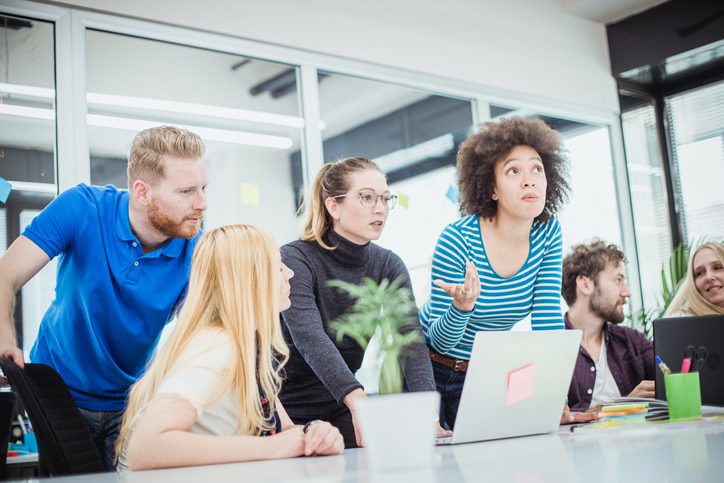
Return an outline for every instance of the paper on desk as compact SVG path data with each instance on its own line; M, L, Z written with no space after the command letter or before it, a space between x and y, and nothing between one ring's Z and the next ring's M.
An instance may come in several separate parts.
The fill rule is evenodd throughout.
M533 396L535 391L535 379L537 366L533 363L530 363L508 372L507 385L506 404L510 406Z
M5 203L7 200L12 190L12 185L7 181L4 178L0 177L0 203Z

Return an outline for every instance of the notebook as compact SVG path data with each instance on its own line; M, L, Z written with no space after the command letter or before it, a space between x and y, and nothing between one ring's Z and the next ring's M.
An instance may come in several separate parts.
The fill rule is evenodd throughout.
M458 411L453 435L436 439L438 444L454 444L554 432L558 430L581 339L581 330L556 330L552 331L518 332L478 332L475 338Z

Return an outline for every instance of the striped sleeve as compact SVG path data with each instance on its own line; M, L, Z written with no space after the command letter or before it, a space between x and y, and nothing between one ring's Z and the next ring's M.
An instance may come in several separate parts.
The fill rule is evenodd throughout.
M446 353L452 349L459 343L463 336L470 318L474 311L466 313L462 312L453 306L451 297L442 289L432 283L430 300L423 307L420 314L424 334L430 346L435 350L442 353ZM464 284L466 264L468 259L466 243L462 235L454 225L449 225L442 233L439 238L433 254L432 265L432 281L440 279L448 283L457 284Z
M535 281L533 303L531 318L531 325L533 330L564 330L564 324L561 307L562 261L562 234L560 225L557 219L553 218L545 226L543 241L544 245L543 258Z

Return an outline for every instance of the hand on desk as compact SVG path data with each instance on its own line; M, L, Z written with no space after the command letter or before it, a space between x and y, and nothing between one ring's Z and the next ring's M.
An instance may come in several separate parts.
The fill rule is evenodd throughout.
M304 456L323 455L338 455L343 453L345 447L343 438L339 430L328 422L324 421L309 426L306 434L304 444Z
M358 447L364 447L364 441L362 437L358 416L357 416L355 404L358 399L367 397L363 389L357 388L344 397L343 402L348 408L351 414L355 433L356 443Z
M655 398L655 381L651 380L643 380L627 397L650 398Z
M560 423L564 425L566 424L583 423L593 421L601 418L597 414L590 412L572 412L566 403L561 418Z
M447 436L452 435L452 431L444 429L439 423L440 422L436 422L435 425L436 427L435 431L435 435L436 437Z
M288 458L302 456L329 455L337 455L342 453L344 449L344 440L339 430L324 420L310 426L306 434L304 432L302 426L294 426L278 433L270 438L276 438L278 445L277 447L279 452L276 456L280 458Z

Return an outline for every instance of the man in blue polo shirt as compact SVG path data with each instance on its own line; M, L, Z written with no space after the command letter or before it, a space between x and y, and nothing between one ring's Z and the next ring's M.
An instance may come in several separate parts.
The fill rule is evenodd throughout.
M128 162L128 191L82 184L63 192L37 217L0 260L0 356L10 357L23 367L23 355L17 345L12 318L13 298L17 291L54 257L58 256L56 296L43 318L30 360L54 367L64 379L87 422L108 469L113 467L113 448L129 388L141 375L164 326L185 295L192 256L206 204L207 173L203 158L205 146L197 134L167 126L142 130L134 139Z

